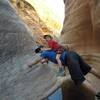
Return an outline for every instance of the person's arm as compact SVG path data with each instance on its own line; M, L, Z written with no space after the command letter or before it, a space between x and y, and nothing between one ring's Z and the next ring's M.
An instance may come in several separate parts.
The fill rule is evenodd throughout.
M42 58L40 57L31 62L27 64L29 68L30 67L31 69L32 66L38 64L40 61L41 63Z
M51 48L44 48L44 50L51 50Z
M51 50L51 48L49 47L44 47L40 49L43 51L46 50Z
M41 61L42 64L45 63L49 64L48 63L48 59L43 58Z
M48 59L42 58L43 57L39 57L37 58L33 61L27 64L29 68L30 67L31 68L33 66L39 63L43 63L41 64L46 63L48 63Z

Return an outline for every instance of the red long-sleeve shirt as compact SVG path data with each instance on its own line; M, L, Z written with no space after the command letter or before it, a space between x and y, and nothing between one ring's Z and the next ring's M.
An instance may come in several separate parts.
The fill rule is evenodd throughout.
M48 45L52 50L56 50L60 48L61 47L63 47L55 41L54 40L50 40L48 41Z

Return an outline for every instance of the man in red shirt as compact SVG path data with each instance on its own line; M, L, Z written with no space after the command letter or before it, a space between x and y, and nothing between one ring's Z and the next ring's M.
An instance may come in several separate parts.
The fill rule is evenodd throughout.
M54 40L53 39L51 35L44 35L44 39L47 41L49 48L45 48L45 50L52 50L56 52L57 53L56 57L57 63L58 61L59 69L57 75L58 76L64 76L65 74L63 66L60 59L61 53L66 49Z

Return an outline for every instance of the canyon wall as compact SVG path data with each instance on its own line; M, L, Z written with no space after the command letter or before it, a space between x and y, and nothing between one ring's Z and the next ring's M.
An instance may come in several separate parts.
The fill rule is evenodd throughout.
M95 53L99 52L100 54L100 33L99 35L100 31L100 1L98 0L85 0L87 1L81 0L66 0L64 1L65 3L65 17L64 26L62 32L62 38L61 42L66 45L67 44L71 47L78 52L85 53L83 54L88 53Z
M64 0L65 6L65 19L63 29L61 35L61 43L66 46L68 45L70 48L71 49L77 52L81 55L82 55L86 62L92 66L90 67L93 67L97 69L100 74L100 0ZM95 88L98 91L100 91L100 87L99 89L100 84L100 80L93 76L93 75L90 74L86 76L87 78L90 82Z
M12 4L12 6L16 11L18 15L23 21L25 23L26 23L32 34L32 35L37 43L40 44L47 46L47 45L44 39L42 38L44 34L50 34L51 33L52 34L51 30L49 29L45 23L41 20L33 6L26 1L24 0L19 1L21 0L10 0Z
M37 59L38 55L34 55L32 48L35 47L35 41L34 36L32 32L22 19L19 16L15 9L13 8L11 3L7 0L0 0L0 100L40 100L41 96L43 96L46 91L51 87L52 87L56 80L54 77L54 71L49 67L44 66L46 65L40 65L40 64L34 67L33 65L33 69L27 69L27 66L25 67L26 64L34 60L35 59ZM39 30L34 30L37 29L37 24L34 23L34 28L33 30L38 33Z
M46 94L57 83L57 79L55 76L55 70L50 67L54 65L51 64L51 62L48 66L39 64L35 66L34 65L32 69L26 69L26 63L38 58L38 55L34 55L32 49L36 45L34 37L38 32L40 33L43 32L38 30L41 29L41 25L40 25L36 23L40 21L34 22L34 18L39 19L36 17L29 19L32 18L28 15L30 15L28 11L25 12L26 9L22 9L25 7L20 6L23 8L18 12L16 12L9 0L0 0L0 100L41 100L41 97L45 96L45 92ZM74 0L77 2L72 1L73 3L70 5L71 0L66 0L65 5L66 3L66 14L65 18L64 27L62 34L62 40L66 40L61 42L67 44L68 44L75 48L78 51L80 51L84 53L89 53L91 54L86 57L87 60L91 58L92 59L90 62L95 65L98 70L100 70L99 64L100 60L100 58L99 54L92 56L92 52L96 51L97 54L99 51L99 12L99 0L94 2L94 1L89 2L89 1L85 2L82 0ZM88 79L98 91L100 90L99 85L100 87L100 82L97 78L92 75L87 76ZM77 7L81 8L81 10L74 9ZM36 16L36 15L35 11L33 15L31 16ZM24 17L25 13L28 16ZM15 4L15 8L18 9L17 7ZM25 24L27 22L28 26ZM87 5L84 7L82 6ZM72 27L70 25L71 23ZM33 12L33 7L32 10ZM73 9L72 11L70 10Z

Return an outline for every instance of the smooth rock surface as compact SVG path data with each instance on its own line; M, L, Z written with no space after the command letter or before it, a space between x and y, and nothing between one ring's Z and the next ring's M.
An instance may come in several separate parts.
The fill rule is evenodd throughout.
M96 52L100 53L100 45L99 47L100 41L100 33L99 35L100 31L99 29L100 27L100 1L98 0L85 0L87 1L81 0L65 0L65 19L64 26L62 32L62 38L61 40L62 44L67 44L73 48L77 51L83 53L98 53Z
M34 55L32 49L34 45L35 47L35 42L31 32L30 32L28 28L18 16L15 11L11 6L11 5L8 0L0 0L0 100L40 100L40 97L50 88L55 84L56 80L54 70L51 69L51 68L44 65L43 66L40 64L36 66L34 66L32 70L24 68L25 64L35 59L36 57L36 55ZM35 28L35 23L34 26Z
M93 67L97 69L100 74L100 0L68 0L64 0L65 4L65 17L64 26L61 34L61 43L66 46L67 45L69 45L69 47L77 52L81 55L82 55L86 62L92 66ZM86 76L88 77L87 78L92 85L94 86L97 91L100 91L100 79L99 79L94 76L90 74Z
M0 100L40 100L41 97L45 95L44 94L56 84L55 70L51 68L52 64L50 66L38 64L37 66L33 66L33 68L31 70L26 68L24 68L26 63L33 60L38 56L36 55L34 55L32 50L33 46L35 46L34 38L31 36L32 34L29 30L28 28L20 19L13 8L12 8L10 2L9 4L8 0L0 0ZM80 17L77 19L81 19L79 21L79 25L81 28L78 27L76 29L80 31L77 31L81 37L82 37L80 41L80 37L76 37L74 41L72 38L74 32L70 32L72 33L72 36L70 37L71 34L69 34L69 41L72 40L73 40L72 45L81 45L76 48L80 48L77 50L83 50L85 53L85 51L91 54L90 51L92 50L96 50L98 51L100 49L95 49L93 43L96 43L97 45L96 47L98 47L98 43L95 42L91 43L91 38L89 37L90 40L89 41L87 45L86 46L86 42L87 41L88 41L88 37L84 37L86 40L86 41L84 40L83 41L83 36L88 36L89 33L90 35L91 28L92 30L91 24L91 21L89 16L91 16L93 10L92 9L90 15L89 13L89 9L88 6L84 6L83 12L80 9L78 12L74 13L75 15L67 18L72 19L68 22L73 21L73 23L78 21L78 20L76 21L73 18L78 18L74 16L79 15L81 15L77 13L80 12L84 15ZM100 62L99 54L97 53L98 54L94 54L85 56L86 62L87 60L90 64L95 65L98 70L99 70L100 67L98 67ZM100 81L95 77L90 74L91 75L86 76L88 79L97 90L98 91L100 90L99 85L100 87ZM78 2L75 2L72 4L73 6L70 6L69 9L76 7L82 2L83 2L83 0L79 2L80 1L76 0ZM94 24L95 28L94 27L94 31L100 31L98 30L100 29L95 26L99 24ZM86 23L85 24L81 26L80 21L81 23L87 22L89 22L90 24L87 25ZM72 2L69 0L65 3L67 4L69 4ZM67 29L65 26L66 22L66 17L65 18L65 23L64 25L65 29ZM75 29L70 29L71 25L68 29L71 31ZM74 28L75 27L77 26L74 24L72 24ZM99 4L96 11L98 12ZM83 30L85 31L81 33L79 32ZM88 0L85 4L84 2L83 5L87 4ZM95 36L95 39L100 40L96 38L98 36ZM68 40L67 38L62 39L64 40ZM89 44L89 46L90 49L87 49ZM96 4L97 3L94 4L93 2L95 8ZM62 38L64 36L63 35L66 33L63 33ZM87 7L88 9L85 9L85 7ZM67 15L67 9L66 11L66 15ZM87 34L82 34L86 32ZM66 45L68 43L65 41ZM74 6L75 3L77 6ZM96 15L99 16L99 13ZM95 20L99 18L97 17L96 18ZM86 17L84 14L86 13ZM93 49L90 48L94 47L93 48ZM35 28L35 23L34 26ZM77 40L78 38L78 42Z

